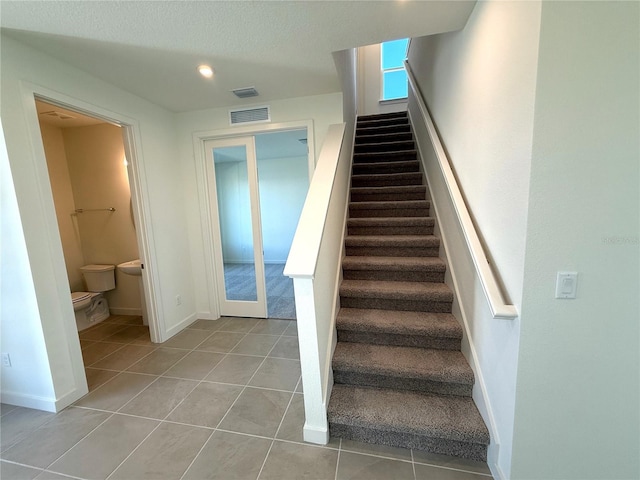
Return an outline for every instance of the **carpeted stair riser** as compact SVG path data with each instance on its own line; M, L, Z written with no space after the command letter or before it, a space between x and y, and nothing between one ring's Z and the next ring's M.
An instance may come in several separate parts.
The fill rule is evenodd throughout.
M405 173L381 175L352 175L352 187L375 187L398 186L422 186L422 173Z
M383 298L366 298L341 296L341 306L348 308L378 309L387 310L410 311L418 311L444 313L451 312L452 302L444 302L425 300L381 299Z
M426 197L426 187L423 185L411 185L407 186L352 188L350 198L352 202L369 201L394 201L417 200L424 200Z
M435 453L482 461L486 461L486 447L489 443L489 433L470 397L444 396L403 390L399 391L380 388L354 386L334 384L328 410L328 417L331 435L354 439L367 442L429 451Z
M363 143L354 145L354 153L358 154L367 153L399 152L404 151L415 151L415 143L411 140L407 141L396 141L376 143Z
M409 123L403 124L375 127L377 126L369 127L357 127L356 132L356 141L358 137L369 137L377 135L400 134L411 133L411 129Z
M348 235L355 236L363 235L365 236L380 235L384 236L389 235L432 235L434 230L435 222L434 218L430 217L371 217L367 218L350 218L347 223L347 231Z
M419 162L415 160L410 161L403 161L383 162L354 164L352 170L353 174L359 175L376 174L404 173L419 172L420 170Z
M361 163L369 163L404 160L417 160L417 150L402 150L400 151L376 152L354 153L354 164Z
M358 116L358 122L363 121L379 120L383 119L396 118L408 118L408 114L407 111L398 111L396 112L392 112L380 113L363 116Z
M485 462L487 446L483 444L478 444L448 440L401 432L388 431L380 429L353 426L341 424L330 420L329 432L331 437L338 437L361 442L425 451L435 454L453 456L470 460Z
M412 141L413 139L412 133L408 130L405 132L378 132L377 134L369 135L365 133L357 134L355 138L355 144L358 145L376 143L385 143L397 141Z
M337 338L338 342L364 343L378 345L390 345L412 347L437 349L448 350L460 350L461 346L461 339L438 337L407 335L384 333L370 332L359 330L355 331L345 330L338 328L337 333Z
M349 206L349 212L350 218L369 218L392 217L428 217L430 208L428 201L408 201L406 202L352 202Z
M444 279L446 264L439 257L410 257L406 258L374 256L370 257L358 256L346 256L343 261L343 279L352 280L388 281L411 282L419 282L442 283Z
M405 116L405 118L396 118L378 119L362 121L357 121L357 127L358 129L362 128L379 127L397 125L401 125L408 124L408 120Z
M347 236L345 240L345 251L347 256L381 256L388 257L392 256L401 257L423 257L428 256L435 257L439 255L440 241L438 237L432 236L401 235L389 236L360 236Z
M363 387L374 387L430 393L442 395L463 396L471 396L472 386L464 384L457 384L445 382L430 381L410 378L397 378L371 373L354 372L344 371L337 367L333 367L333 374L334 383L338 384L355 385Z

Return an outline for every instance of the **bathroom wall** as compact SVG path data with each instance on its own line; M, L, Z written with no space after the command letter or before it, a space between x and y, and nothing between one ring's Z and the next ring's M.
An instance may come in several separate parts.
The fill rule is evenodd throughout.
M40 127L47 161L47 165L55 206L57 219L71 291L80 291L84 289L82 274L79 269L86 264L82 250L80 236L77 228L76 217L71 213L76 209L68 167L62 129L45 123L40 123Z
M124 159L124 148L120 128L109 124L64 128L41 124L41 128L67 270L72 291L86 290L79 268L87 264L117 264L139 257L135 230L130 207L130 190ZM141 308L138 278L116 272L116 289L105 293L112 314L140 314ZM98 209L114 207L116 212L101 211L72 214L75 209Z

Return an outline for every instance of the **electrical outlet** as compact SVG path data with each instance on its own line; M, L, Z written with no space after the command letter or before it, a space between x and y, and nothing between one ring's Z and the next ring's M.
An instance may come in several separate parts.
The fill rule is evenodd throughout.
M176 306L180 306L182 303L181 295L176 295Z
M2 366L7 367L11 367L11 362L10 355L7 353L2 353L1 358L2 356Z

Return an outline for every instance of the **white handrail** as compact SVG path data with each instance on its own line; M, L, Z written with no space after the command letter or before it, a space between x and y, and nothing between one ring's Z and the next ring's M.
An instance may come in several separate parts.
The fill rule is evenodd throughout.
M408 75L409 85L417 101L418 106L425 123L443 176L460 225L484 292L494 318L507 319L514 319L519 316L516 307L506 303L496 278L490 266L462 195L455 177L451 168L449 160L442 145L433 121L419 89L414 75L409 64L405 60L405 67Z
M307 196L284 270L284 275L293 278L314 278L326 217L328 209L338 161L343 140L346 123L330 125L317 162L317 167L313 175Z

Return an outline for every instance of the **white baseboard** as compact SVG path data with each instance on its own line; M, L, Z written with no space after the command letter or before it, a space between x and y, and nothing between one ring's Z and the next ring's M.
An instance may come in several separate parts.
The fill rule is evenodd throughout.
M192 314L186 317L181 321L177 324L166 331L166 337L165 341L172 337L193 323L198 319L196 313L192 313Z
M56 400L52 398L42 397L11 392L3 391L0 396L2 403L22 407L45 411L56 413L57 411L57 404Z
M220 318L219 316L214 315L210 312L198 312L196 313L197 319L210 320L216 320Z
M306 442L322 445L326 445L329 440L329 433L328 428L321 429L308 426L305 424L303 428L303 440Z

